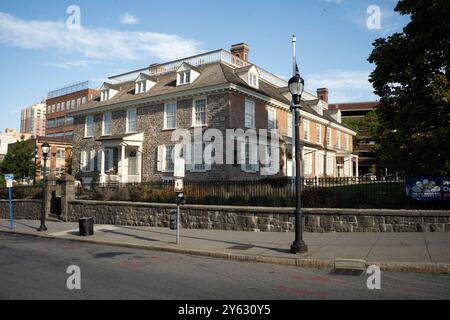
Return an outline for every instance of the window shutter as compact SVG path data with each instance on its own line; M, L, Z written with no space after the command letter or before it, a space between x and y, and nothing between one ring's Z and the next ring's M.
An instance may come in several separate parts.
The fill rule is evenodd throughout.
M83 172L87 171L86 170L86 151L82 151L81 153L80 166L80 170Z
M165 146L163 145L159 145L157 151L157 171L162 172L164 171L164 167L165 151Z

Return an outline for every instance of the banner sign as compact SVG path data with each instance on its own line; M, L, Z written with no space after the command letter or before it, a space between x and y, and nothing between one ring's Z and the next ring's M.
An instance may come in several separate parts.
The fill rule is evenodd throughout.
M421 201L450 200L450 177L410 177L406 179L406 191L407 195L413 199Z

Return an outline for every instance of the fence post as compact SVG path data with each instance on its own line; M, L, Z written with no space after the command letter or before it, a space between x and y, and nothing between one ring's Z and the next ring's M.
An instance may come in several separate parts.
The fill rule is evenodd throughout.
M56 181L56 177L51 175L46 178L47 182L45 200L46 203L44 204L45 206L46 217L48 217L51 212L52 207L51 207L53 196L53 192L56 192L57 188Z
M69 175L64 175L63 185L61 199L61 217L62 215L64 221L68 223L69 209L69 201L71 201L75 199L75 192L76 194L75 185L75 180L73 176Z

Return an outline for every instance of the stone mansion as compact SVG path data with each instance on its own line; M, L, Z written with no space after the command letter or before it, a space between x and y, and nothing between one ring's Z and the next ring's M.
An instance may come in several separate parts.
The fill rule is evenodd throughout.
M171 138L175 129L198 130L216 129L225 134L226 129L277 129L279 133L279 168L277 176L292 176L292 117L290 111L290 96L286 81L248 61L249 47L245 44L236 44L228 51L222 49L162 64L154 64L144 69L110 77L102 86L98 97L70 113L74 120L73 171L76 178L84 183L97 182L103 183L114 182L124 183L168 180L173 179L174 164L172 155L175 145ZM353 154L353 137L357 134L341 123L340 110L328 110L328 89L317 89L317 96L307 92L302 95L301 134L303 158L303 175L307 177L350 177L357 174L357 156ZM186 167L186 180L233 180L262 178L258 164L254 165L249 147L245 146L245 164L206 164L202 161L205 144L192 142L191 155L195 159L194 164Z

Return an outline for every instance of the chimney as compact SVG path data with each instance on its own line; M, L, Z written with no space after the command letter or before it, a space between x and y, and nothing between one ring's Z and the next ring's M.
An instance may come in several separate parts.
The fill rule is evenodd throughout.
M324 102L328 103L328 94L329 92L327 88L321 88L317 89L317 97L321 100L326 101Z
M247 62L248 62L248 55L250 50L248 45L245 43L240 43L231 46L231 51L230 49L231 54Z

